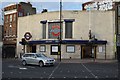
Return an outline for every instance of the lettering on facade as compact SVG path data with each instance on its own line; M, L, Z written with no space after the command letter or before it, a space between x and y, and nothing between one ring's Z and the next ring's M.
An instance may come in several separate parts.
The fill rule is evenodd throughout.
M105 11L113 9L113 2L111 1L106 0L104 1L95 2L88 4L84 5L84 9L87 10L98 10Z

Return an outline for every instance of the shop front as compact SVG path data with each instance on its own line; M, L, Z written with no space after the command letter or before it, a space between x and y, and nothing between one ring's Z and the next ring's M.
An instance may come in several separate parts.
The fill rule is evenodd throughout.
M106 46L107 41L99 40L95 41L91 41L91 42L88 40L62 40L61 43L61 51L62 59L69 59L74 58L74 59L78 58L83 59L88 59L92 58L97 59L97 54L99 50L98 50L100 45L105 46ZM34 40L32 41L28 41L27 48L27 52L41 52L46 54L50 56L53 56L55 58L59 58L60 53L59 52L59 45L60 41L58 40ZM104 52L104 53L106 57L106 52Z

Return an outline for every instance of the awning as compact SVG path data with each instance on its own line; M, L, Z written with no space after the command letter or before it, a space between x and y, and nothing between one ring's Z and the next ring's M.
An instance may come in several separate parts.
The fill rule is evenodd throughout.
M106 44L108 42L105 40L90 40L92 41L86 40L63 40L62 39L61 44ZM61 42L58 40L31 40L33 41L28 41L28 44L32 44L30 45L35 44L59 44ZM21 41L20 44L22 43Z

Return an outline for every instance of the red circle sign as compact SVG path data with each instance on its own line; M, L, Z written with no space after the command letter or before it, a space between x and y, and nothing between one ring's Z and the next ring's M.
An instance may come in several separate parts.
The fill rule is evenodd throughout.
M53 36L59 36L60 34L60 26L56 25L54 26L52 26L52 31L51 32Z

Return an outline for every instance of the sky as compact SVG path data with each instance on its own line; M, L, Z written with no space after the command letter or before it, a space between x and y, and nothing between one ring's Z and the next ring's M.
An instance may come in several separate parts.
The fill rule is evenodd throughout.
M37 13L42 13L40 12L44 9L48 9L48 11L58 11L59 9L59 4L60 0L0 0L0 24L4 23L3 22L2 17L2 9L6 6L13 3L26 2L30 2L34 8L35 6L36 8ZM61 0L62 2L62 10L81 10L82 8L82 3L89 1L92 1L90 0Z

